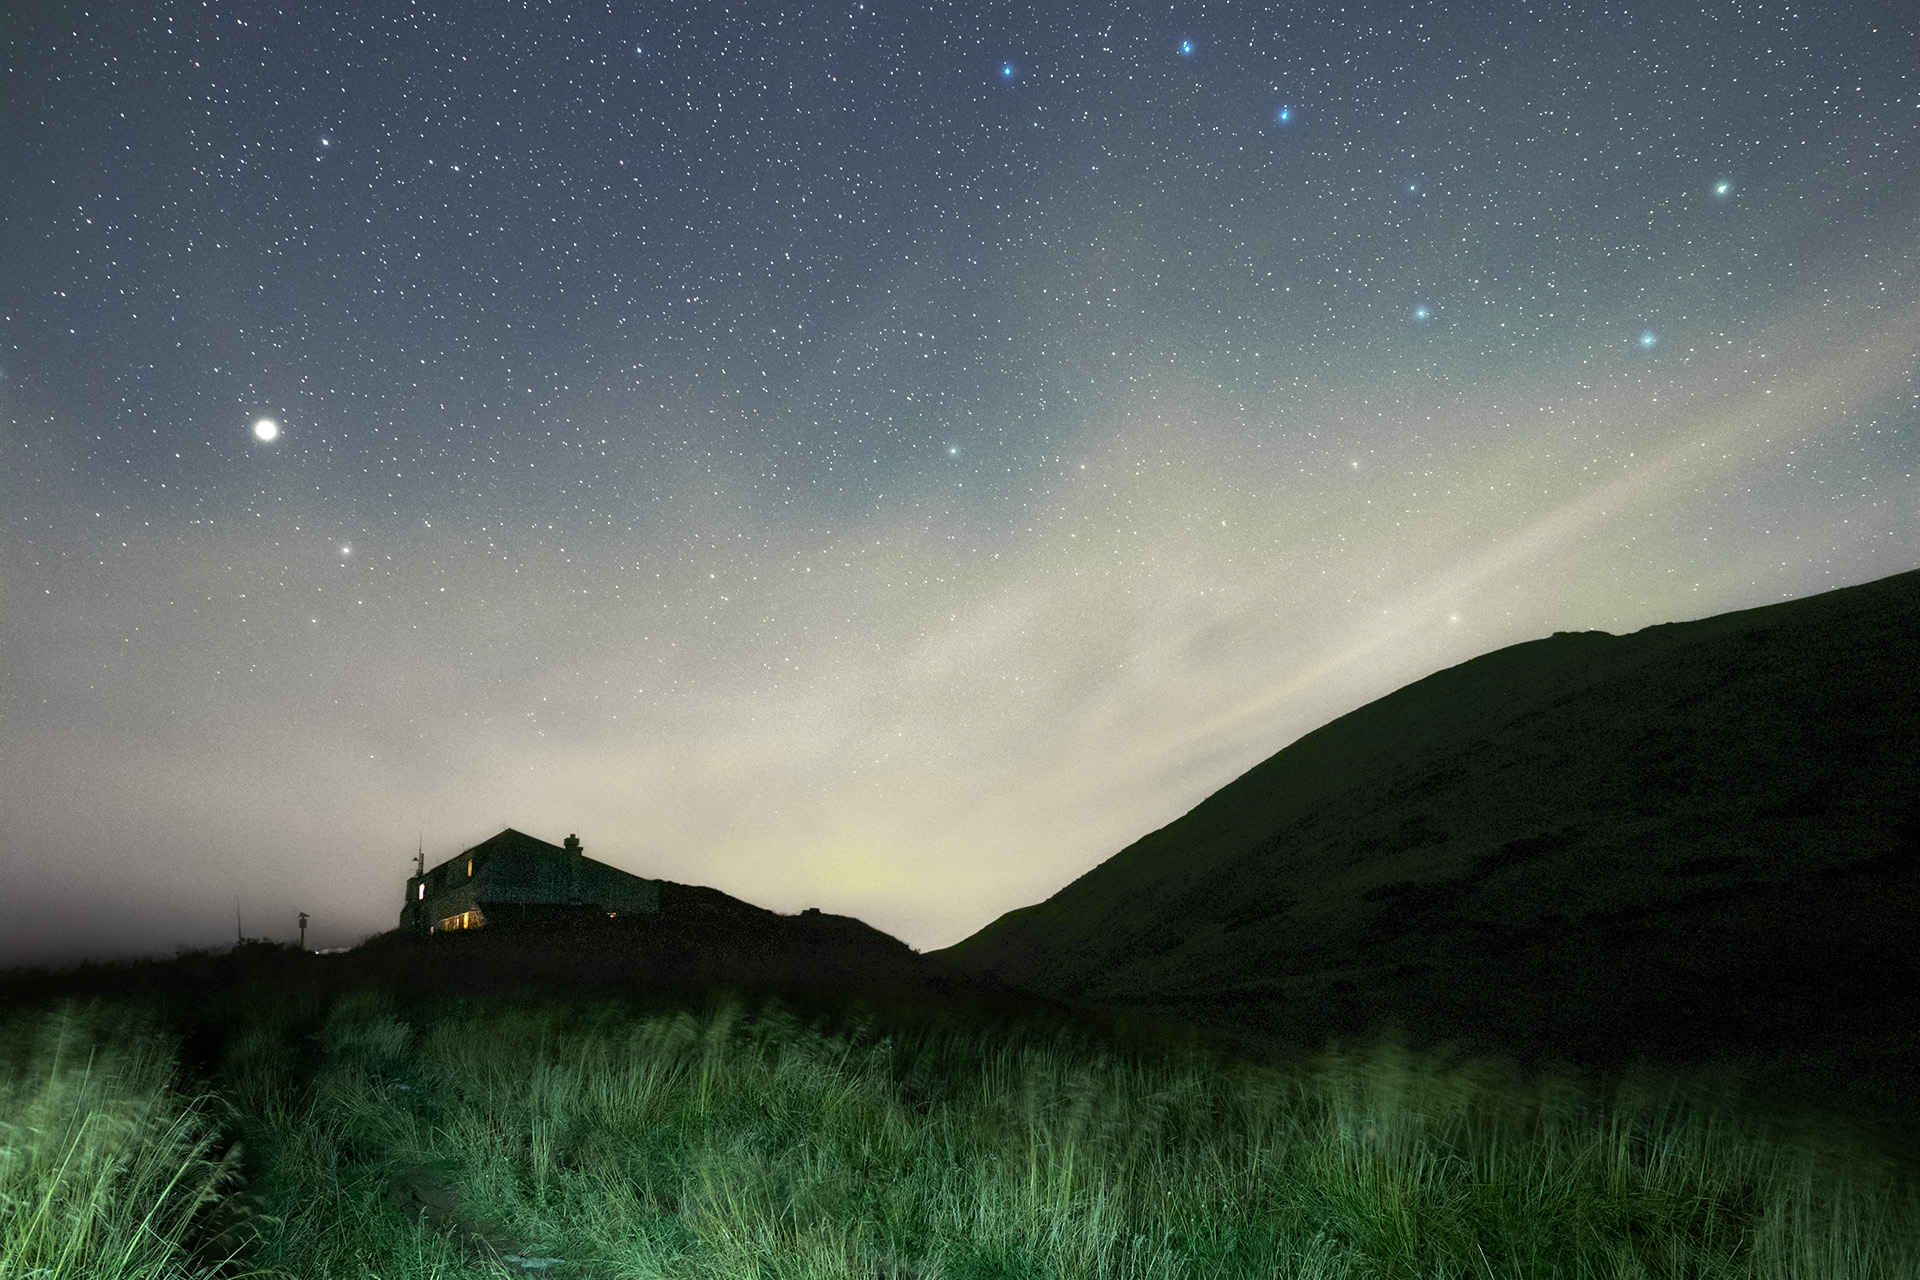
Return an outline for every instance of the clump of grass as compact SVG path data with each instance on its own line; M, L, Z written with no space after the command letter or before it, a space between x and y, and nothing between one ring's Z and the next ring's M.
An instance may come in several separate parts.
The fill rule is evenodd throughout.
M232 1177L232 1158L216 1154L218 1134L205 1100L178 1091L175 1046L145 1019L127 1010L95 1005L14 1014L0 1021L0 1277L16 1280L74 1277L89 1280L180 1280L223 1273L222 1260L196 1260L194 1248L209 1211Z
M1920 1273L1920 1203L1911 1184L1848 1153L1789 1144L1730 1102L1651 1085L1585 1089L1379 1045L1282 1070L1219 1062L1198 1050L1134 1053L1057 1027L808 1022L778 1005L667 1015L459 1004L410 1025L376 998L341 1004L322 1033L324 1060L298 1107L280 1111L276 1165L262 1187L289 1215L268 1260L310 1276L456 1275L463 1259L562 1258L569 1274L621 1277L867 1276L903 1280L1069 1277L1725 1277L1886 1280ZM424 1175L451 1195L437 1206L395 1202L395 1186Z
M418 1081L407 1059L414 1034L382 994L357 994L340 998L316 1033L266 1007L232 1038L218 1083L223 1097L231 1100L250 1147L255 1261L285 1275L383 1280L468 1275L459 1241L424 1221L398 1192L401 1175L410 1168L443 1163L432 1154L445 1138L432 1133L408 1081ZM301 1062L308 1042L317 1052L317 1064Z

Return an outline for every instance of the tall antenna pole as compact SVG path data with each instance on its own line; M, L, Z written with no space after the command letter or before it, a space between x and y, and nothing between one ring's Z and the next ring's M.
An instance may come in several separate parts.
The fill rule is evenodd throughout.
M422 832L419 838L420 842L418 848L416 858L416 878L424 878L424 857L423 834Z

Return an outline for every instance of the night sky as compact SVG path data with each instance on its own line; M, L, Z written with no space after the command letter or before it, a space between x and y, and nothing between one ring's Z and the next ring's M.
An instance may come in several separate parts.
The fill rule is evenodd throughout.
M434 863L510 824L640 874L712 886L772 909L846 912L930 950L1046 895L1321 723L1443 666L1560 629L1628 630L1821 592L1920 566L1920 8L1890 4L949 4L185 3L14 6L0 134L0 514L0 963L173 951L249 934L340 947L394 925L416 847Z

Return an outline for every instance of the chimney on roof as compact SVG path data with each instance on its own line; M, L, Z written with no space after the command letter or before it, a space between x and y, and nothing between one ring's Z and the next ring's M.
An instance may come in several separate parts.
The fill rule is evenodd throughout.
M583 851L581 843L577 835L569 834L564 841L564 848L567 852L576 856L583 856Z

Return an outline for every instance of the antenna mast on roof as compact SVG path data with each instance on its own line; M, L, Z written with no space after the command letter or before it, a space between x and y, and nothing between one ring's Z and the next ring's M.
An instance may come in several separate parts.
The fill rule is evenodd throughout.
M416 858L416 878L424 878L424 856L423 833L420 834Z

